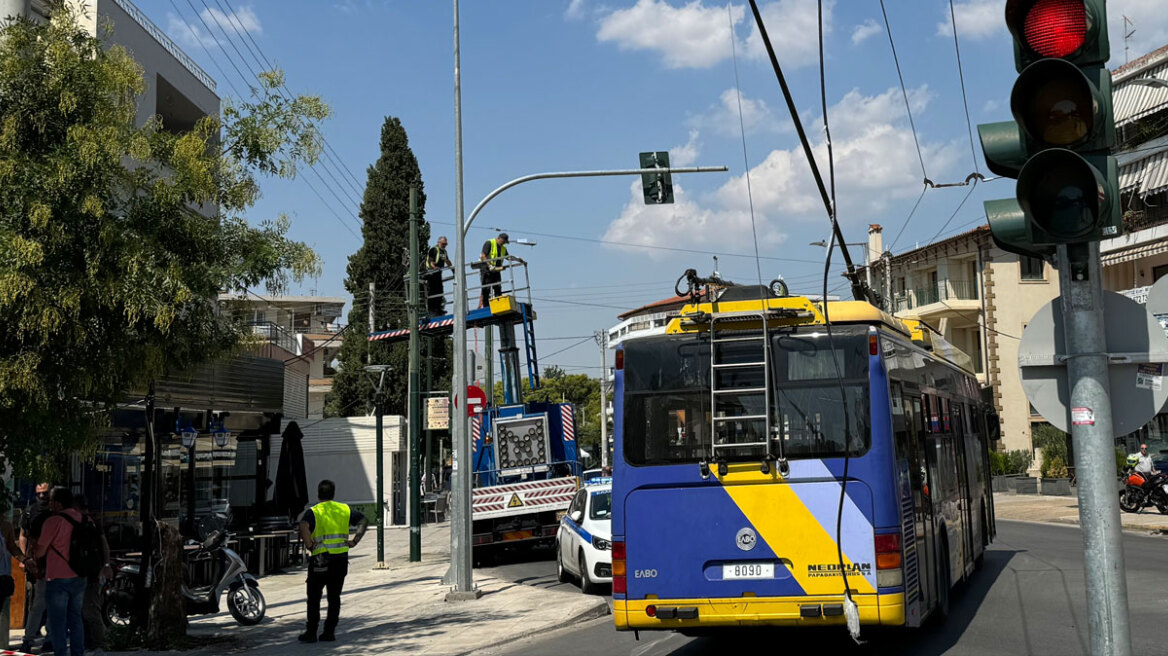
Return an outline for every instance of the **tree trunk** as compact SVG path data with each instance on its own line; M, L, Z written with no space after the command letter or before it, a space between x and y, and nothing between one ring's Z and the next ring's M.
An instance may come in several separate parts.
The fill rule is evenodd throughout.
M182 588L184 568L182 540L176 528L163 522L157 522L159 559L155 571L145 642L148 649L159 650L171 648L186 636L187 624Z

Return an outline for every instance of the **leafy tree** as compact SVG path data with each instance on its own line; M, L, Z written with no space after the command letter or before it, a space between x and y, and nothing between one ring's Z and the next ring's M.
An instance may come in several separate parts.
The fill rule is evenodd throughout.
M220 291L263 285L272 292L319 269L317 256L305 245L286 238L288 222L283 216L252 227L242 216L259 195L257 174L293 177L298 162L312 162L319 151L319 137L308 125L330 113L319 97L281 98L279 71L262 74L251 101L225 105L221 116L202 117L190 130L164 124L158 116L136 125L137 97L145 91L142 69L123 48L105 42L109 25L96 37L80 27L71 3L55 2L48 23L15 18L0 24L0 316L0 465L29 478L46 475L65 453L92 447L109 411L131 389L144 389L149 380L236 352L248 337L245 327L220 314L213 300Z
M417 182L419 214L425 219L425 195L418 162L409 145L405 128L397 117L386 117L381 130L379 159L368 170L368 178L361 206L363 246L349 258L345 287L355 297L348 321L351 328L340 350L338 371L326 404L326 416L349 416L369 413L374 396L372 379L362 370L367 363L392 365L385 378L386 414L405 414L407 407L408 347L406 343L369 342L364 338L368 330L369 282L375 283L373 331L407 327L407 315L405 277L408 273L409 219L409 186ZM436 389L449 388L445 363L449 361L447 340L435 340L431 362ZM429 227L423 220L419 232L419 244L429 243Z

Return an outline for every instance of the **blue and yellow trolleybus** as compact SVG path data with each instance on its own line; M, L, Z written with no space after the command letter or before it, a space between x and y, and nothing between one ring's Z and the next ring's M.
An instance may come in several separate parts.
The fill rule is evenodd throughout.
M804 297L777 297L764 287L727 287L714 302L692 302L668 325L666 335L627 341L616 354L613 522L613 589L615 624L619 630L696 630L716 626L844 624L845 580L862 625L919 626L927 617L947 614L951 588L976 570L995 531L988 461L989 436L997 432L997 418L983 401L968 359L921 322L897 319L864 302L816 302Z

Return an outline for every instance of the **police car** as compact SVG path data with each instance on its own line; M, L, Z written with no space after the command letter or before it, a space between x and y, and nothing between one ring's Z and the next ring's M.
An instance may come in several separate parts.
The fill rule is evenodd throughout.
M597 592L598 584L612 584L611 536L612 487L610 478L600 478L589 482L578 491L566 513L561 519L556 538L557 575L560 582L566 582L571 578L580 578L582 592L589 594Z

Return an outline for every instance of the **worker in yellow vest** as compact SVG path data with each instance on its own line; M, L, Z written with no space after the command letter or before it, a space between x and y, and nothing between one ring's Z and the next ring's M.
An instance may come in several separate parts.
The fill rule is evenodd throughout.
M360 542L367 529L368 521L360 512L352 510L348 505L335 501L335 483L326 479L318 484L318 503L303 513L299 526L300 535L310 556L307 583L307 614L306 631L298 637L300 642L334 641L340 610L340 598L348 567L348 552ZM328 609L323 629L318 638L317 632L320 618L320 605L322 593L327 587ZM356 526L356 533L350 538L351 526Z
M506 246L509 242L509 235L501 232L496 238L488 240L484 243L480 256L480 261L483 265L480 270L481 282L481 296L480 307L487 307L492 295L496 297L501 296L501 273L505 259L508 254Z

